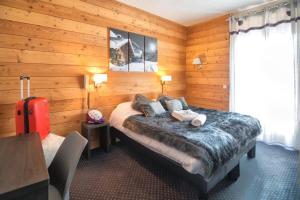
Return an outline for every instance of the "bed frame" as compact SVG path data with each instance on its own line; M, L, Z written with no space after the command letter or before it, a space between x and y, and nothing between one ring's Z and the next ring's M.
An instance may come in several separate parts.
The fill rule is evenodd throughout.
M240 159L243 155L247 153L248 158L255 158L256 139L251 140L248 145L243 148L240 153L230 160L226 162L223 166L218 168L209 179L205 179L205 178L198 174L192 174L188 172L178 163L160 154L153 151L132 139L128 137L128 136L117 129L111 126L110 131L112 139L112 144L116 143L116 138L117 138L126 143L139 152L147 156L151 159L157 162L168 169L180 176L189 182L196 186L199 191L198 195L199 199L207 199L210 192L215 185L227 176L232 180L235 181L237 180L240 174L239 163Z

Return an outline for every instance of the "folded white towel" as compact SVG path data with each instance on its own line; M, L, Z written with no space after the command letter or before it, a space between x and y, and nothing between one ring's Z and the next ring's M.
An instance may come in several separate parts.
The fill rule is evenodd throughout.
M190 110L182 110L178 111L173 111L171 115L175 118L179 120L180 121L190 121L197 117L199 114Z
M203 126L206 121L206 117L207 119L206 115L202 114L198 114L198 116L191 121L191 123L192 125L197 127L202 126Z
M180 121L191 121L191 123L192 125L197 127L199 126L203 126L206 121L207 116L203 114L199 114L195 112L194 112L191 110L181 110L179 111L173 111L171 115L175 118L179 120Z

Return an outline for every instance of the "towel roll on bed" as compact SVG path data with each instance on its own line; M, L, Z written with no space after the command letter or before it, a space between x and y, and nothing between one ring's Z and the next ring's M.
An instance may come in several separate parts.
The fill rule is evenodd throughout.
M195 118L191 121L191 123L192 125L197 127L202 126L205 124L207 116L206 118L206 115L200 114Z

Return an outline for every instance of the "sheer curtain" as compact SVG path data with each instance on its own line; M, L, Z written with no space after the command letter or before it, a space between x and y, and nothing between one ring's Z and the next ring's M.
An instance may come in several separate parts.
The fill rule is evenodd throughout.
M298 102L297 95L297 62L296 27L294 7L293 3L286 2L269 6L246 15L231 18L231 90L230 109L233 111L253 116L259 119L262 125L263 131L258 139L273 144L281 144L288 148L299 149L299 134L296 128L299 122L297 122L297 106Z

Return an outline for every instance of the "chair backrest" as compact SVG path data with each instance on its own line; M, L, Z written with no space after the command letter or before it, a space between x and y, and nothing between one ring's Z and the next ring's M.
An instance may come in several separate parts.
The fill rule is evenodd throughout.
M58 150L55 156L53 161L48 169L50 178L50 183L57 188L64 200L65 199L69 199L69 191L74 174L81 155L88 141L77 132L72 132L67 136Z

